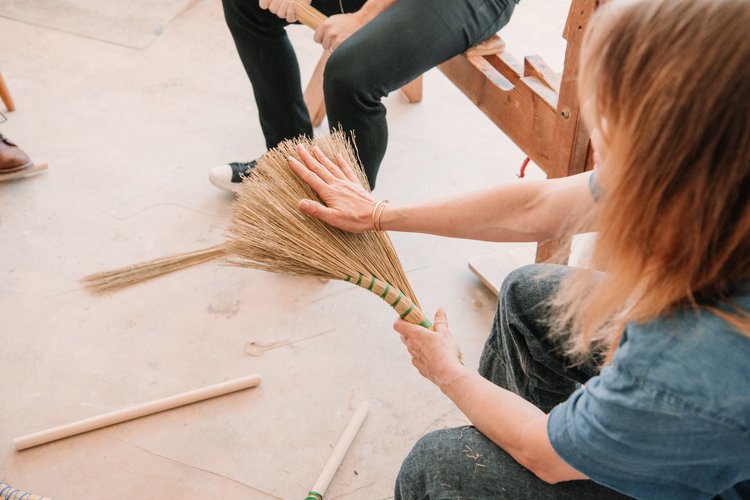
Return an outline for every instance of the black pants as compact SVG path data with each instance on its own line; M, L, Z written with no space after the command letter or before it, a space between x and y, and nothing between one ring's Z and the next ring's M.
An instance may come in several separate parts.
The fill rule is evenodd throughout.
M586 363L574 367L546 336L550 311L548 303L569 268L563 266L531 265L512 272L503 283L495 321L480 361L479 371L482 376L496 384L520 395L546 412L567 399L575 389L600 371L595 358ZM553 485L546 483L519 464L509 455L472 426L434 431L420 439L402 465L395 489L395 500L450 499L497 499L620 500L628 497L589 480L561 482Z
M492 35L508 22L517 0L400 0L338 46L330 58L324 71L324 93L329 122L333 129L340 125L345 131L354 133L360 158L372 188L387 146L388 132L382 98L432 68ZM260 9L258 0L223 0L225 16L247 74L251 82L267 147L272 148L281 141L303 134L312 137L312 126L304 103L297 59L284 29L288 23L268 11ZM312 5L327 15L341 13L341 6L348 12L355 12L365 0L313 0Z

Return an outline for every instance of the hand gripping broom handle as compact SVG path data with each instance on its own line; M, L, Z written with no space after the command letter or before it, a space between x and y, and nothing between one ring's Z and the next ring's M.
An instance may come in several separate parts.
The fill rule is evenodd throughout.
M399 315L403 319L413 324L428 328L432 328L432 322L426 317L424 313L412 300L396 287L371 275L358 274L356 278L352 276L346 276L345 281L352 283L377 295L392 307Z
M326 16L303 0L293 0L295 15L299 21L314 30L315 30L328 18Z

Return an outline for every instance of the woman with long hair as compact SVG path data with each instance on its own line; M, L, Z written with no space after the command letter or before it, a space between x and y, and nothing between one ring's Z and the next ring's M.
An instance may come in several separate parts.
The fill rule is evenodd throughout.
M378 208L379 228L494 241L543 241L561 236L560 231L598 231L587 270L551 265L529 265L510 274L502 286L497 314L476 374L463 366L442 310L435 315L435 332L398 320L394 325L420 373L438 386L472 422L473 426L429 433L417 443L399 470L395 498L619 498L622 494L640 498L750 498L750 70L750 3L745 0L614 0L596 11L582 48L578 90L597 155L595 171L555 180L518 182L451 199L419 204L378 204L370 193L348 180L349 168L343 161L331 162L318 151L301 151L305 164L291 161L292 168L315 189L325 204L303 199L300 210L350 232L373 230L373 209Z

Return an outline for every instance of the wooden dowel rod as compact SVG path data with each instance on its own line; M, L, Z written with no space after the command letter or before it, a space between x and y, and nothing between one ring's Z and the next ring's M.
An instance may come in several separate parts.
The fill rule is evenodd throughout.
M299 21L314 30L316 30L328 17L307 3L303 0L294 0L294 5L295 15Z
M261 382L261 377L255 374L168 397L119 410L16 438L14 442L15 448L18 451L104 427L186 405L256 386Z
M358 407L328 459L320 475L315 483L306 500L311 500L322 499L329 485L364 421L369 409L369 404L364 400Z

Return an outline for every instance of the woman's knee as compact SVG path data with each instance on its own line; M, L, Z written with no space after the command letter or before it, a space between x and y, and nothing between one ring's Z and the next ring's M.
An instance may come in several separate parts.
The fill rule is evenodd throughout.
M527 316L534 317L540 315L546 315L560 284L571 268L567 266L548 264L531 264L519 268L508 274L502 284L499 296L498 311L520 317Z
M534 264L529 264L516 269L510 272L503 281L500 293L500 297L504 297L516 299L525 295L532 289L534 282L539 280L540 272L545 266Z
M443 475L439 469L446 464L444 457L454 455L449 451L455 447L456 442L454 433L455 429L447 429L432 432L422 437L414 446L402 464L396 481L395 494L395 499L408 499L429 497L433 487L432 478L439 477Z
M365 63L366 57L360 48L362 44L349 44L345 43L332 52L325 66L323 87L327 105L332 101L343 99L350 100L354 99L363 102L381 99L385 94L380 89L379 83L383 75L375 71Z
M513 361L525 356L528 351L527 340L527 332L536 332L543 337L548 330L547 320L550 304L556 285L549 287L545 282L546 273L555 273L558 266L536 265L528 265L517 269L508 274L503 282L498 299L496 315L480 361L479 374L504 388L517 392L519 388L513 367L518 363Z
M395 499L407 499L476 497L487 498L486 493L496 487L495 481L502 478L502 472L508 468L506 462L513 460L472 425L435 431L426 435L417 442L401 466L395 488Z

